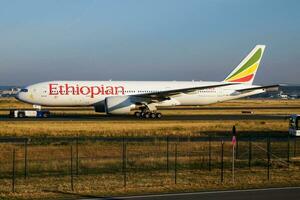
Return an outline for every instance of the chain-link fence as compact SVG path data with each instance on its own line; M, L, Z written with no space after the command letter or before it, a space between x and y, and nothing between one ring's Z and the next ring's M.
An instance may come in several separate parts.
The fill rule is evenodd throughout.
M234 155L230 136L226 137L180 137L112 138L97 137L33 138L0 138L0 192L15 191L87 191L85 192L100 190L112 191L123 188L138 188L180 185L193 188L214 188L215 185L236 183L244 185L261 184L268 182L278 183L288 181L300 181L299 169L300 163L300 144L296 137L277 138L272 137L238 137Z

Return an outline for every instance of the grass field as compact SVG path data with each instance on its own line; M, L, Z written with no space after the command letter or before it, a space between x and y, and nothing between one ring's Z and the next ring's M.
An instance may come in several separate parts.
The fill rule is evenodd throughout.
M77 166L76 155L76 145L73 144L73 169L74 177L73 181L74 191L71 190L70 153L70 144L64 143L42 144L29 144L28 149L28 159L27 178L24 178L24 145L0 144L0 166L0 198L23 199L45 199L92 196L104 196L138 194L158 192L200 191L222 189L234 189L285 186L299 186L300 147L295 148L295 143L291 141L290 148L290 162L287 164L287 142L272 142L272 151L270 173L270 179L268 179L266 153L266 140L253 141L251 168L249 169L248 162L249 155L247 141L239 142L239 155L236 160L235 179L233 184L231 173L231 145L229 141L224 143L224 170L223 183L221 179L221 141L213 141L210 148L208 142L170 142L168 148L165 139L151 142L126 142L125 167L122 158L124 149L122 142L80 142L78 148L78 175L76 175ZM16 177L15 193L11 192L12 188L11 169L12 165L11 153L13 148L16 149ZM211 170L209 170L209 158L211 162ZM208 153L211 147L211 158Z

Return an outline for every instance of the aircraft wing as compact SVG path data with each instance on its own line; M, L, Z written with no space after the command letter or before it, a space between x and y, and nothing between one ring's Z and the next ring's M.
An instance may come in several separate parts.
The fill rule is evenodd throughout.
M276 84L278 85L259 86L257 87L248 88L244 89L240 89L236 90L236 92L240 92L242 93L249 92L260 89L265 89L267 91L278 91L280 85Z
M133 95L131 96L146 98L159 99L164 98L168 98L168 97L176 95L182 93L190 93L199 90L214 88L226 86L231 85L238 84L240 83L223 83L219 84L211 85L195 87L185 88L176 89L168 90L157 92L148 93L142 94Z

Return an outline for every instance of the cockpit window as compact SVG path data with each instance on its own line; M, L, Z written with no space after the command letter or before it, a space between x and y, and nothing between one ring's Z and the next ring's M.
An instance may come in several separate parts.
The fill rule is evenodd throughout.
M28 92L28 89L21 89L20 92Z

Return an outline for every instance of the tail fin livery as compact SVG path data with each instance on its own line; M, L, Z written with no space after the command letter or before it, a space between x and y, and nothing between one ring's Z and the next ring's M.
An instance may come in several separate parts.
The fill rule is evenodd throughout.
M242 61L227 77L224 81L225 82L230 82L243 83L247 84L252 85L254 79L262 57L265 47L265 45L257 45Z

